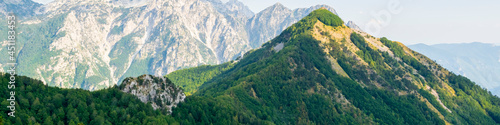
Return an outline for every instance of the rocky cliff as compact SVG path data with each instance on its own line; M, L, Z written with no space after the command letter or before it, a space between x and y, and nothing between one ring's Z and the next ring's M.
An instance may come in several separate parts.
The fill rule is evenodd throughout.
M3 16L8 14L9 13L13 13L19 18L31 17L31 16L35 15L35 9L41 6L41 4L39 4L30 0L2 0L0 3L0 15L2 15Z
M168 78L164 77L158 77L150 75L142 75L138 77L127 77L119 87L119 89L126 93L129 93L138 97L142 102L146 103L150 103L154 109L164 109L168 111L166 112L171 112L172 107L176 107L179 103L183 102L186 97L182 89L174 85Z

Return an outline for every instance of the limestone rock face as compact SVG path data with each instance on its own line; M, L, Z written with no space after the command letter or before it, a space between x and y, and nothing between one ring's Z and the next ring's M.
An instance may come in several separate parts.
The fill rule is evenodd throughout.
M250 37L249 39L250 43L253 48L258 48L264 43L270 40L281 33L285 29L298 21L309 14L311 12L315 10L323 7L336 14L336 11L332 8L326 5L319 5L308 8L300 8L292 10L287 8L280 3L276 3L276 4L263 10L248 20L246 27L248 33Z
M158 77L150 75L142 75L138 77L127 77L119 87L123 92L132 94L138 97L142 102L147 103L151 103L152 107L156 110L157 109L164 109L171 113L172 107L176 107L179 103L183 102L186 96L181 88L175 86L168 78L164 77Z
M5 16L10 13L14 13L17 18L21 18L30 17L34 15L35 13L35 9L41 6L41 4L34 2L30 0L4 0L0 1L0 15Z
M345 25L352 29L360 31L362 31L361 28L352 21L347 21L349 22Z
M290 10L279 3L257 14L249 10L247 6L235 0L224 3L218 0L56 0L48 4L31 7L32 14L19 21L18 48L18 73L41 80L46 84L66 88L80 88L90 90L96 90L104 88L120 83L127 77L149 74L161 76L179 69L208 64L218 64L235 59L251 49L260 47L263 43L273 38L286 28L299 20L315 9L325 7L334 12L333 8L322 5L309 8ZM0 55L0 62L7 62L7 54ZM7 53L6 44L2 44L0 52ZM0 3L0 11L3 7L6 2ZM31 0L16 0L31 2ZM1 23L2 28L7 24Z

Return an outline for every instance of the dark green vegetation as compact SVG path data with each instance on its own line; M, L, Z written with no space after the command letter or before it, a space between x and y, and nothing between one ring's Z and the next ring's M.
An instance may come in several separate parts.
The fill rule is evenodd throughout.
M140 124L152 124L156 125L179 124L180 122L184 124L193 124L198 121L201 123L213 123L218 124L239 123L235 119L217 119L222 117L229 118L236 115L235 111L229 110L226 105L222 105L214 100L209 98L193 97L187 98L191 103L183 105L187 110L178 111L170 117L165 110L153 110L150 104L143 103L135 96L121 91L119 85L111 88L90 92L88 90L76 89L65 89L46 86L41 81L22 76L16 76L16 87L15 91L16 105L16 110L15 117L10 117L6 115L11 111L7 108L0 108L0 124L30 125L35 124L50 125L103 124L135 125ZM10 97L10 91L7 87L11 75L0 73L0 85L6 87L0 87L0 98L2 107L6 107L10 103L6 99ZM194 112L183 112L185 111L196 111ZM199 107L205 107L200 110Z
M133 56L135 50L137 49L138 45L137 43L133 42L131 42L133 37L134 37L138 34L132 33L130 34L125 36L120 39L113 48L108 55L111 59L109 64L117 67L121 67L114 72L116 73L120 73L124 72L126 65L126 64L122 62L128 62L128 61L132 55Z
M453 108L456 113L463 118L453 124L485 124L483 123L493 124L495 121L498 125L500 122L500 99L496 96L492 96L492 94L479 86L475 84L468 79L462 76L458 76L453 74L447 77L448 78L453 89L457 92L457 96L453 98L446 98L444 103L453 103L460 105L460 108ZM483 112L486 111L486 113Z
M4 124L28 125L32 124L55 125L75 125L81 123L86 124L119 124L123 125L130 124L168 124L177 123L175 119L165 115L166 113L159 110L153 110L150 104L144 104L135 96L125 93L116 88L112 88L91 92L80 89L64 89L45 86L41 81L22 76L16 77L16 88L15 92L16 96L16 117L8 117L7 113L11 111L7 108L0 108L1 113L0 116L3 117ZM6 99L10 97L7 86L10 75L1 73L0 78L1 85L6 87L0 87L0 95L2 107L6 107L9 103Z
M85 96L87 105L93 104L98 115L103 110L105 121L111 123L136 122L135 118L141 123L147 123L146 119L161 120L165 123L196 124L352 124L447 124L500 124L500 99L476 85L465 77L454 75L425 57L408 49L402 44L383 38L375 40L389 48L389 52L380 50L367 40L368 36L354 32L342 25L342 20L330 12L319 9L287 29L279 36L264 45L259 49L248 52L239 61L213 66L203 66L174 72L168 75L174 83L194 93L172 110L171 116L167 116L161 111L150 111L151 107L142 104L136 99L130 99L128 105L145 106L139 109L128 112L131 119L121 119L117 122L105 111L111 111L123 108L128 109L134 106L119 105L121 98L130 96L121 93L114 88L92 92L73 90L57 89L63 92L69 93L73 92L90 93ZM43 122L49 115L51 119L59 118L57 113L44 116L40 116ZM284 44L284 48L278 51L272 48L280 44ZM111 95L122 95L114 104ZM104 109L98 108L97 104L107 104ZM53 92L39 91L33 95ZM91 117L85 123L90 123L95 118ZM339 75L343 70L348 77ZM338 64L342 70L336 69L334 64ZM27 112L40 112L27 108ZM321 34L322 41L318 40L317 34ZM342 36L342 38L332 38L332 36ZM141 111L148 117L144 118ZM26 104L32 104L29 99ZM68 103L62 103L63 108ZM50 97L57 94L43 96ZM80 120L88 117L84 115ZM329 35L334 33L341 35Z
M199 66L195 68L191 68L179 70L178 72L173 72L167 75L166 77L170 78L171 80L179 86L183 88L186 95L190 95L197 91L198 87L200 86L214 77L229 69L233 66L233 62L229 62L222 64L213 66L211 65L207 65Z
M289 27L284 31L282 33L279 37L284 37L283 35L285 34L290 35L290 33L295 32L308 32L312 29L314 24L319 21L324 22L325 24L333 27L342 26L344 22L336 15L329 11L325 9L319 9L312 12L307 16L305 17L295 24ZM300 34L296 34L294 35L298 35Z
M324 9L319 9L312 12L306 17L301 20L301 22L305 22L310 23L310 22L315 23L318 21L319 21L325 24L326 25L334 27L341 26L344 24L344 23L341 18L329 11L330 10Z

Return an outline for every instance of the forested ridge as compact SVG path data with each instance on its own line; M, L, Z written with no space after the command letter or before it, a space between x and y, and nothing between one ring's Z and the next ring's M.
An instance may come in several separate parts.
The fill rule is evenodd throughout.
M124 93L115 87L91 92L87 90L79 89L65 89L44 85L41 81L23 76L16 76L16 84L15 94L16 108L15 117L8 117L7 113L11 111L8 108L1 108L3 120L4 124L14 124L19 125L32 124L55 125L100 124L157 124L176 123L174 119L165 115L166 113L159 110L155 110L148 104L143 103L136 97L130 94ZM9 105L9 103L6 99L10 97L10 90L5 87L0 87L0 94L2 107ZM0 76L1 86L7 86L10 75L2 73Z
M401 43L384 38L376 38L367 34L349 29L340 18L327 10L318 9L284 31L281 35L266 43L260 48L248 52L238 60L218 65L208 65L176 71L166 76L175 84L190 92L188 97L173 110L171 115L161 110L153 110L150 104L144 104L138 98L123 92L117 87L92 92L79 89L63 89L45 86L39 81L24 77L17 77L16 85L16 118L6 117L7 108L2 108L3 122L7 124L174 124L329 124L469 124L500 124L500 99L466 78L451 73L426 57L407 48ZM8 98L7 88L1 87L2 106L7 105L6 98ZM9 74L2 74L1 85L7 87ZM280 45L284 48L278 49Z

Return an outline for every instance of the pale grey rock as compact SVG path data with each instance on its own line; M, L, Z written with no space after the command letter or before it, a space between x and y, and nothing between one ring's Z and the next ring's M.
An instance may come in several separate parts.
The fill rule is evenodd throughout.
M177 106L179 103L183 102L186 97L183 91L180 87L176 87L168 78L164 77L158 77L150 75L142 75L138 77L131 77L124 79L123 83L118 87L122 92L129 93L136 96L144 103L150 103L155 110L159 109L163 109L170 113L172 112L172 108Z
M360 31L362 31L361 28L352 21L348 21L348 23L346 23L346 27L347 26L352 29Z
M284 43L280 43L273 47L273 51L274 49L277 53L278 52L283 49L284 45Z

